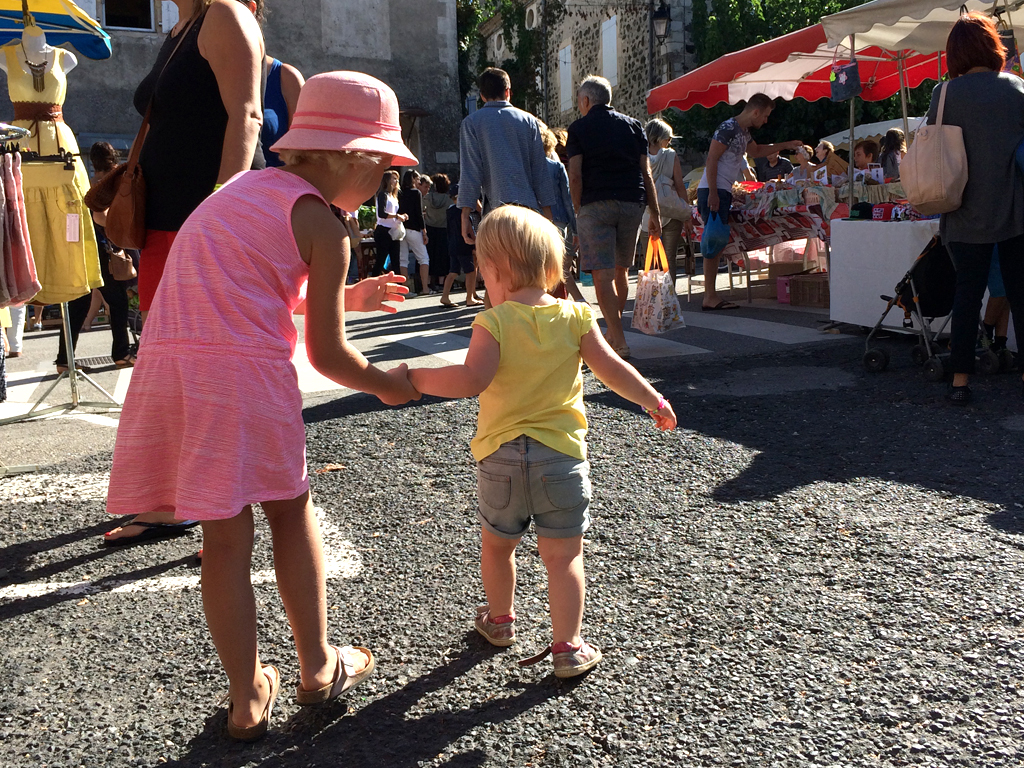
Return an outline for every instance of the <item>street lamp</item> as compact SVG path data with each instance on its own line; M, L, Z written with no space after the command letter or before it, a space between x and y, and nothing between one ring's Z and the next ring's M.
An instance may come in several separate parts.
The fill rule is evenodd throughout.
M652 19L654 28L654 33L659 45L663 44L667 36L669 24L671 20L671 12L664 0L661 0L659 7L652 15Z

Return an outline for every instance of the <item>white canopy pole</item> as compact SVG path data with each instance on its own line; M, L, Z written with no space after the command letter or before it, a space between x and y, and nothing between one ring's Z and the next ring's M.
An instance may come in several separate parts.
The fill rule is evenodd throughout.
M855 138L855 127L856 123L855 108L856 96L852 96L850 100L850 138L849 145L850 149L848 165L848 182L850 215L852 215L852 210L854 203L854 173L855 167L854 160ZM850 34L850 58L851 62L856 62L855 43L855 35Z
M905 140L909 140L910 135L908 113L907 102L908 96L906 82L905 57L905 51L900 51L897 58L900 80L900 90L902 114L904 129Z

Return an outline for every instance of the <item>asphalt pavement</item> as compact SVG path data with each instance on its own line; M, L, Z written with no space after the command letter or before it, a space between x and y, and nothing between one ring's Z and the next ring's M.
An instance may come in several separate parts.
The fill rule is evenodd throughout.
M313 494L325 529L331 640L370 646L379 670L350 696L320 709L301 709L293 702L298 663L275 585L267 527L260 522L253 564L262 657L280 668L285 682L268 738L252 746L232 744L224 733L226 682L204 624L195 555L200 535L126 549L103 549L104 497L118 414L78 413L0 427L0 461L39 469L0 480L0 766L800 766L1018 766L1024 756L1024 587L1024 479L1020 470L1024 415L1019 382L1013 373L975 379L975 404L958 410L944 403L945 384L926 382L902 338L885 340L893 362L884 374L868 374L861 364L863 335L825 332L826 314L763 302L725 313L701 313L696 299L685 307L688 326L656 338L630 335L635 365L672 401L681 423L676 433L658 433L645 415L585 375L595 498L585 548L588 588L584 635L606 653L603 664L576 682L558 681L544 664L522 670L515 663L549 641L545 578L532 535L520 545L518 645L494 650L472 631L473 610L482 600L473 462L467 446L475 427L476 402L431 399L387 409L374 398L331 386L297 356ZM474 309L442 310L435 297L411 299L397 316L352 316L348 331L356 344L377 364L443 365L464 356ZM9 361L14 402L0 406L0 417L26 410L51 379L56 333L30 333L24 357ZM99 367L93 378L117 397L127 389L131 373ZM109 353L109 334L103 329L83 334L80 349L89 358ZM46 401L60 404L70 396L64 383Z

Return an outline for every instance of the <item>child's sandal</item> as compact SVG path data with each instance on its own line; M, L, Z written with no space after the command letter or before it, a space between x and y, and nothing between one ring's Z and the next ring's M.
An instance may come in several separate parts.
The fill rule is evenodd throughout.
M600 650L583 641L577 647L568 642L554 643L539 654L519 661L519 666L524 667L539 663L551 653L555 676L561 678L569 678L581 675L593 668L602 660L603 656Z

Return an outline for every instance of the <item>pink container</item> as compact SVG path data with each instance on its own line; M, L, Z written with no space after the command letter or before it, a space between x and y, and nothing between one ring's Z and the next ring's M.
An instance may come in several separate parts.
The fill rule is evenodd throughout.
M777 292L777 301L781 304L791 304L791 287L790 283L793 276L784 276L776 278Z

